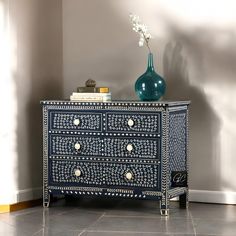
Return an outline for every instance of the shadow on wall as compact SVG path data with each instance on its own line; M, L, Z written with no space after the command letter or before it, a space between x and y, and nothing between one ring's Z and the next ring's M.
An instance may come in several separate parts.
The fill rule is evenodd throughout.
M97 81L97 86L108 86L112 93L113 100L128 99L137 99L134 89L134 84L137 78L146 71L147 55L147 48L139 48L138 43L138 35L132 31L132 27L129 21L129 14L124 20L117 11L116 3L112 1L97 1L64 1L64 17L63 22L64 26L63 30L64 62L64 78L66 79L65 88L65 96L68 97L78 86L82 86L87 79L91 78ZM86 18L86 26L84 20ZM88 11L90 16L88 18ZM80 37L84 35L87 37Z
M20 28L18 28L18 53L21 57L19 60L18 71L15 77L17 88L18 110L18 121L17 138L19 158L17 170L18 174L17 182L20 190L30 189L34 192L37 188L42 186L42 112L40 100L55 99L63 99L62 62L62 16L61 18L62 6L60 1L54 0L49 2L45 1L39 1L29 2L27 7L17 5L18 13L17 17ZM34 195L31 199L36 197Z
M203 90L203 86L199 82L199 86L194 86L190 84L187 59L183 54L183 49L181 43L168 43L165 48L163 57L164 57L163 61L164 77L167 83L167 91L165 97L168 100L191 100L190 110L190 189L209 189L213 190L218 188L218 183L219 177L217 172L220 163L215 154L215 149L220 148L217 145L220 129L220 123L219 119L211 107ZM194 183L191 181L194 180Z

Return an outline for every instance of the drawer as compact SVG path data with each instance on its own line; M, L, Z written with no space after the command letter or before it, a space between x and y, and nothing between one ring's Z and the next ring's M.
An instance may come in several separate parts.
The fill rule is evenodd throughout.
M55 135L51 135L49 136L50 142L50 146L49 155L71 155L90 156L94 156L101 155L102 146L101 145L102 143L100 138L98 137L92 137L86 136L82 137L78 136Z
M108 157L125 157L129 158L154 159L160 159L160 139L152 139L148 138L144 139L130 138L105 138L104 141L104 155Z
M101 123L102 118L102 114L101 113L97 113L94 111L81 112L71 111L65 111L53 110L49 112L49 121L50 119L49 125L49 129L52 130L58 130L79 131L92 131L97 132L102 130Z
M133 133L131 132L140 133L159 133L160 131L160 112L152 113L129 112L131 113L106 112L106 130L109 132L124 132Z
M151 188L158 188L159 176L159 165L149 164L118 163L108 162L93 162L66 160L50 160L49 165L49 180L50 184L65 183L72 186L85 185L85 186L89 185L110 186L130 187Z

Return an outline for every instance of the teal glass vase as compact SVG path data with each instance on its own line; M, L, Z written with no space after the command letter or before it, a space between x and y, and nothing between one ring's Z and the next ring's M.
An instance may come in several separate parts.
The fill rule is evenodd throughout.
M148 63L146 72L140 76L137 80L135 84L135 91L137 95L141 101L157 101L162 98L165 93L166 88L166 84L163 78L155 72L154 66L153 63L153 54L149 52L148 57Z

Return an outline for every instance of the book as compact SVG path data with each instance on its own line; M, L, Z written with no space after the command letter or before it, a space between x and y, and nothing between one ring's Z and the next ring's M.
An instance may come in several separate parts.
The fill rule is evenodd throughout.
M77 92L80 93L95 93L96 92L96 88L94 87L77 87Z
M70 100L73 101L102 101L100 102L105 101L111 101L111 93L83 93L73 92L71 96L70 95Z
M77 92L80 93L107 93L109 92L109 88L107 87L77 87Z

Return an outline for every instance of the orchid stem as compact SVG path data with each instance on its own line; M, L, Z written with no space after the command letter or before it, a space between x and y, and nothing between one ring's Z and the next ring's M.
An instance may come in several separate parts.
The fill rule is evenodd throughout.
M145 40L146 45L149 51L150 54L151 52L148 42L147 38L146 38L144 33L141 29L141 32Z

